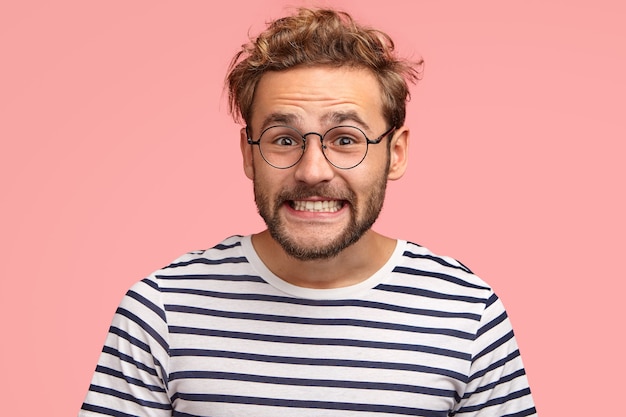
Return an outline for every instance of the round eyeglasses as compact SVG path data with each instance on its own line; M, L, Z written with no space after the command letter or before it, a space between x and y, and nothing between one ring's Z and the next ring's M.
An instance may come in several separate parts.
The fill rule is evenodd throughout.
M392 127L375 139L369 139L361 129L353 126L335 126L324 133L310 132L303 134L293 127L282 125L267 127L256 141L251 139L247 128L248 136L247 140L250 145L258 145L262 157L270 165L278 169L285 169L295 166L301 159L306 149L308 135L314 135L319 137L323 154L328 162L339 169L350 169L359 165L366 157L369 144L378 144L396 128Z

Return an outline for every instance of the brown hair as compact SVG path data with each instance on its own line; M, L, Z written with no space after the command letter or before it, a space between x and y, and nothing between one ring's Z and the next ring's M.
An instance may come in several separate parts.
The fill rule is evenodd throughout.
M390 124L400 128L404 123L406 112L406 103L410 95L408 87L408 81L415 83L421 78L423 59L413 62L395 57L393 40L385 33L378 30L358 25L348 13L327 9L316 9L298 8L296 14L270 22L267 29L242 47L231 62L226 80L229 96L229 111L237 121L250 122L255 89L261 77L268 71L279 71L300 66L326 65L331 66L350 66L370 69L377 78L383 91L383 115Z

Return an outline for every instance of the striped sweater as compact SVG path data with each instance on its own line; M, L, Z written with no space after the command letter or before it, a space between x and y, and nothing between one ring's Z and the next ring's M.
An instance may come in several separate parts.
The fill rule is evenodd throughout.
M305 416L309 417L386 416L530 416L536 414L519 352L508 317L498 297L484 282L456 260L435 255L419 245L399 240L390 261L369 279L351 287L320 290L293 286L272 274L255 254L250 237L232 236L210 250L188 253L130 288L116 312L84 404L78 416L149 416L262 417Z

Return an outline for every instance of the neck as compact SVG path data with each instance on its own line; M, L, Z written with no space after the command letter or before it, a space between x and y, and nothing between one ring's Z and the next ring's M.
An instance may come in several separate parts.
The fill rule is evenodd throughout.
M395 249L396 241L370 230L363 235L360 240L344 250L336 256L328 259L300 260L288 255L283 249L271 236L267 230L252 236L252 243L257 253L266 266L277 276L293 285L307 288L324 289L344 287L354 285L367 279L383 266L389 259Z

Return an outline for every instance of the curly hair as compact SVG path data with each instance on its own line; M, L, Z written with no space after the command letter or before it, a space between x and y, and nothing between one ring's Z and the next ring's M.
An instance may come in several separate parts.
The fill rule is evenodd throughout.
M317 9L299 8L294 15L281 18L269 23L267 29L242 47L231 61L226 79L229 98L229 111L236 121L250 123L255 89L262 76L269 71L279 71L301 66L327 66L336 67L347 66L370 69L381 85L383 93L383 115L390 124L396 127L403 126L406 115L406 102L410 97L408 82L416 83L421 77L423 62L421 58L414 62L398 58L394 52L394 44L391 38L384 32L357 24L348 13L329 9Z

